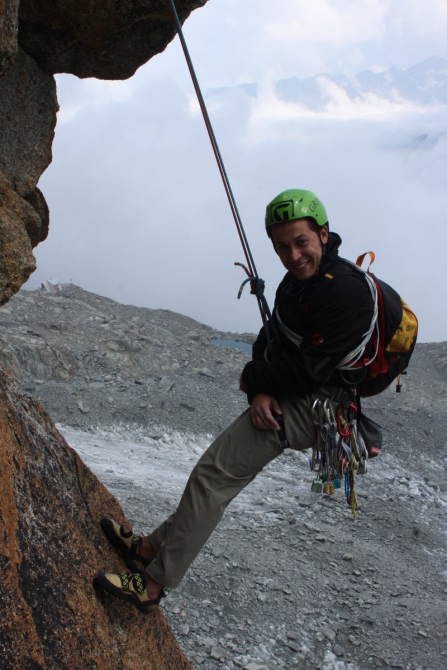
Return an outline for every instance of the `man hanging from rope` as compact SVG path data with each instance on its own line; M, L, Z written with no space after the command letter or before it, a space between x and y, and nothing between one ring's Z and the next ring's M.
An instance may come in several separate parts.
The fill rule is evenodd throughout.
M101 521L102 528L110 540L121 552L132 573L102 574L94 579L95 584L121 599L131 602L145 613L157 608L165 588L175 588L221 519L227 505L271 461L282 453L285 441L290 448L300 450L315 448L318 437L311 410L316 398L329 399L330 404L350 403L356 386L364 375L364 367L354 367L352 362L374 359L373 333L377 312L372 291L364 274L339 256L340 237L329 230L327 214L322 202L311 191L292 189L279 194L266 208L266 228L275 251L287 272L278 288L272 317L276 339L268 346L268 334L262 329L253 347L253 358L242 371L239 388L247 394L250 407L214 441L195 466L176 511L148 536L139 536L106 518Z

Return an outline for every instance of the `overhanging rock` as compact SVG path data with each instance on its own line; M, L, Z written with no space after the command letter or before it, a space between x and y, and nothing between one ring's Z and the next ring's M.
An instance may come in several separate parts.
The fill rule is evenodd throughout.
M44 72L51 73L71 73L81 78L92 77L103 79L125 79L133 75L137 68L165 49L176 33L169 0L102 0L96 3L89 0L21 0L19 10L19 43L37 62ZM207 0L177 0L176 5L182 23L193 10L204 5Z
M49 211L44 196L37 187L38 180L51 161L51 149L58 106L53 74L64 72L82 77L95 77L103 79L125 79L133 75L137 68L165 49L176 33L169 0L52 0L0 0L0 178L3 191L0 195L0 224L14 230L15 246L6 252L0 248L0 305L8 301L35 269L35 261L30 250L46 238L49 226ZM207 0L176 0L177 10L182 23L195 8L205 5ZM16 202L12 221L8 221L11 189L23 198L22 215Z

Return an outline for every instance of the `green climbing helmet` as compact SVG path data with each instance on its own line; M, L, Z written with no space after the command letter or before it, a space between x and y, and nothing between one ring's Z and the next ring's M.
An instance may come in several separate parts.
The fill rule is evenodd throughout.
M304 218L312 218L320 227L328 223L328 219L325 207L316 195L311 191L299 189L289 189L281 193L268 204L266 209L265 224L267 232L270 236L272 226Z

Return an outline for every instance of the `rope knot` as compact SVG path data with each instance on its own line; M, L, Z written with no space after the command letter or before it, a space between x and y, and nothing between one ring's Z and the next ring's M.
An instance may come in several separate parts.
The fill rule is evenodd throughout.
M252 279L250 282L251 289L250 293L256 295L257 298L261 298L264 294L265 285L265 281L263 279L257 278L256 279Z
M240 299L245 285L250 281L250 293L257 296L256 297L261 300L264 298L265 281L257 277L250 276L243 281L240 287L237 298Z

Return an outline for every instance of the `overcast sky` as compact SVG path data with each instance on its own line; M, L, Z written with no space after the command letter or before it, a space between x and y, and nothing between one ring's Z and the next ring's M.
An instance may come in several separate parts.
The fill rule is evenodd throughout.
M275 0L210 0L205 7L194 12L183 27L202 90L257 81L259 97L253 98L238 89L207 97L209 111L260 275L267 281L267 296L271 302L283 272L262 227L266 203L282 190L294 187L313 189L327 206L331 227L343 237L342 255L352 260L368 249L376 251L375 273L400 292L420 318L420 341L447 341L447 283L444 270L447 236L447 129L446 106L424 108L400 99L385 101L373 96L354 102L334 86L328 106L314 113L297 104L280 102L274 94L274 82L284 77L305 77L320 73L353 74L369 67L377 72L394 66L405 69L434 54L447 58L447 2L441 0ZM235 299L244 274L232 264L244 258L177 39L126 82L104 82L59 75L57 81L60 106L52 164L39 182L50 206L51 222L49 238L35 250L38 268L25 288L34 289L51 276L126 303L181 312L222 330L257 332L260 324L256 301L247 290L239 301ZM428 134L428 139L418 145L416 138Z

